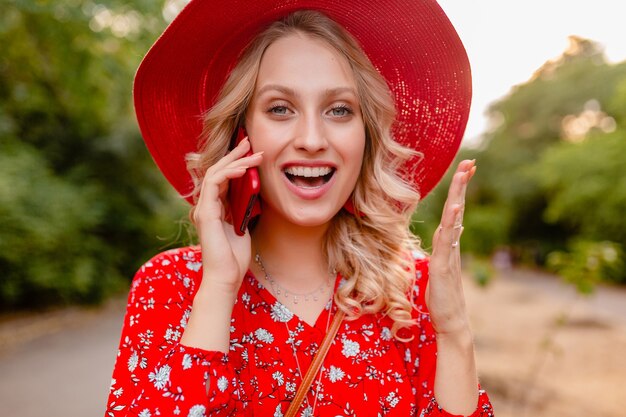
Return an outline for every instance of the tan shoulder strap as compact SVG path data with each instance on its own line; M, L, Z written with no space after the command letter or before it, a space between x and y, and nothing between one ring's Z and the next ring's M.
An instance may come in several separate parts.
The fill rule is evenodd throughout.
M330 347L345 315L344 311L338 310L326 335L322 342L319 350L314 357L309 368L306 373L298 390L285 415L285 417L295 417L308 391L310 386L319 370Z

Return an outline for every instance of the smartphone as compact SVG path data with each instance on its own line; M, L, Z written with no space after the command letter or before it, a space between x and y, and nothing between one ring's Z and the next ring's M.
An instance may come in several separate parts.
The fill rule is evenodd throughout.
M228 197L232 221L234 229L237 235L242 236L244 235L251 219L260 214L260 203L258 198L260 191L260 181L258 171L256 167L251 167L246 170L245 174L241 177L230 180L229 185ZM241 142L247 135L246 131L243 127L239 127L233 135L230 146L231 150ZM252 149L245 156L253 155Z

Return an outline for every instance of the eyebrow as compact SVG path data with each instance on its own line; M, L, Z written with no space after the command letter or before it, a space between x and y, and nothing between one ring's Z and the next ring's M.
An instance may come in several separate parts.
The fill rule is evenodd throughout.
M269 91L276 91L290 96L297 97L300 95L293 89L282 85L276 84L267 84L258 90L257 95L261 95ZM328 97L346 92L350 93L356 96L358 96L355 89L351 87L337 87L324 90L324 96Z

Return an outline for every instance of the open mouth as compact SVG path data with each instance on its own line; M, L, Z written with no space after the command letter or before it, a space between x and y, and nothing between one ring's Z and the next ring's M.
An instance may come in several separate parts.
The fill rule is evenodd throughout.
M312 167L292 166L285 169L284 172L289 181L295 185L302 188L310 188L308 189L318 188L329 182L337 169L330 167Z

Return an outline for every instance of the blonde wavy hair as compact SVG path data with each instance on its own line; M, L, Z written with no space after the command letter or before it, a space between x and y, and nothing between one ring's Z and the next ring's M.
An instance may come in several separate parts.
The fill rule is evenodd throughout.
M205 114L199 152L187 155L188 167L195 185L192 195L197 200L205 171L227 153L232 134L245 119L246 110L252 98L262 56L267 48L276 40L295 33L300 33L325 42L346 58L353 72L365 127L366 139L363 165L352 198L356 216L342 209L333 219L326 235L324 249L328 261L346 280L335 295L335 303L352 319L365 314L383 313L393 319L392 334L399 340L398 330L413 325L411 292L415 277L414 253L421 250L419 241L409 230L411 215L419 201L419 194L399 173L404 161L413 156L416 152L397 143L391 134L396 114L393 97L384 79L374 67L353 37L338 24L321 13L314 11L298 11L272 24L255 38L244 51L225 83L214 106ZM194 204L189 215L193 220Z

